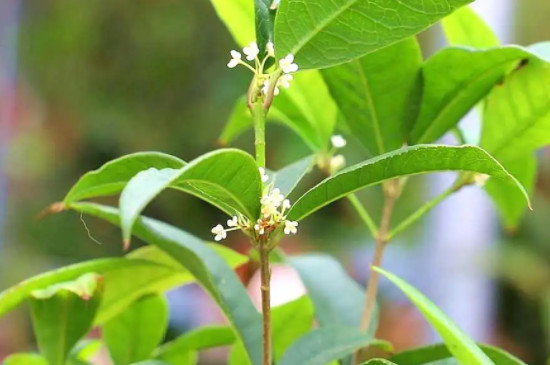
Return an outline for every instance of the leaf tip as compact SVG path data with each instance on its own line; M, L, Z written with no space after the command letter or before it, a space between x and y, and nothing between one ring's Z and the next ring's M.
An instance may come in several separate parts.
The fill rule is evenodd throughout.
M64 202L56 202L43 209L36 217L37 220L41 220L50 215L59 213L63 212L66 208L66 206Z

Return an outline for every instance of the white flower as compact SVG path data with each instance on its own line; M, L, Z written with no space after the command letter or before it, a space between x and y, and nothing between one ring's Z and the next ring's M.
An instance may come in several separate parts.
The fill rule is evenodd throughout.
M331 142L334 148L342 148L346 146L347 142L345 138L341 135L333 135L331 138Z
M474 181L475 185L482 187L485 185L490 178L490 175L479 173L481 174L476 174L474 177Z
M284 210L289 209L291 206L291 204L289 200L288 199L284 199L286 200L283 200L282 206Z
M293 79L293 76L290 74L283 74L279 79L277 83L278 88L279 86L284 88L287 89L290 87L290 83Z
M291 234L296 234L297 232L297 230L298 222L294 221L285 221L284 233L288 235Z
M249 44L250 45L243 48L243 52L246 56L246 58L248 61L252 61L257 57L259 53L259 49L257 44L256 42L252 42Z
M266 47L267 55L271 57L275 57L275 54L274 45L272 41L268 41L270 42L267 42ZM279 1L275 0L274 3L278 2Z
M294 61L294 55L290 54L289 54L284 58L280 60L279 59L279 64L284 73L292 73L298 71L298 66Z
M240 52L233 50L230 52L232 58L231 59L227 65L227 67L232 68L236 67L241 61L242 56Z
M270 85L269 80L265 80L262 89L262 91L264 95L268 95L266 94L270 91L269 90ZM278 84L274 89L274 94L275 96L279 95L280 91L279 86L278 88Z
M274 10L278 8L280 1L281 0L273 0L273 1L270 7L271 10Z
M339 155L333 156L330 160L329 165L330 163L330 171L335 172L339 170L345 166L346 161L344 156L340 154Z
M227 221L227 226L230 227L237 227L239 225L238 221L238 217L237 216L233 216L232 218Z
M265 168L261 167L259 167L259 170L261 177L262 182L265 183L269 180L269 176L267 174Z
M258 232L259 235L263 235L265 232L265 228L259 224L263 221L259 220L256 222L258 222L254 227L255 231Z
M212 228L211 232L215 235L215 241L221 241L221 240L226 238L227 237L227 233L224 228L221 224L218 224L218 225L213 228Z
M281 193L280 189L276 188L275 189L274 188L269 196L269 198L274 206L278 208L285 199L285 196Z

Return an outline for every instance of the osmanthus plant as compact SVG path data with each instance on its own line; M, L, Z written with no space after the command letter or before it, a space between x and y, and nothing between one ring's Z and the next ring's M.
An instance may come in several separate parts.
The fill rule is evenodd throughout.
M27 280L0 294L0 316L26 301L30 301L39 354L14 354L5 364L89 364L96 349L105 344L115 364L196 364L199 351L211 347L232 346L227 362L232 365L425 364L453 357L460 365L519 364L523 362L497 348L476 344L415 288L380 267L384 248L395 237L450 195L469 185L483 185L496 203L507 227L515 225L527 208L536 170L534 151L550 142L550 43L541 43L529 47L501 46L492 32L470 8L464 7L470 0L280 0L211 0L215 8L243 51L231 51L227 67L252 71L249 89L239 101L220 139L227 144L247 128L254 128L255 157L232 147L216 150L188 161L158 152L142 152L124 156L83 175L62 201L51 206L50 212L69 210L98 217L121 228L124 247L129 250L132 235L149 244L122 257L93 260L55 270ZM375 239L375 256L366 290L349 277L339 263L328 255L287 256L277 247L286 234L298 234L305 218L338 199L347 197ZM393 282L407 295L439 333L445 343L395 354L390 343L374 337L378 323L376 297L380 274ZM215 206L227 214L227 222L213 222L212 239L222 241L231 230L248 236L254 253L250 258L216 243L209 243L173 226L140 214L157 195L168 188L188 193ZM163 344L168 319L165 290L191 283L199 283L218 305L227 319L227 325L199 328ZM409 176L453 170L458 176L452 185L400 223L392 225L392 214ZM300 136L313 154L275 172L266 165L266 121L282 122ZM270 262L279 260L296 268L309 294L282 306L270 308ZM233 269L251 259L260 258L262 309L257 311ZM450 45L424 61L414 35L440 20ZM382 187L385 202L378 225L354 192L377 185ZM354 136L367 150L369 159L345 168L345 157L339 151L347 142L341 134ZM287 198L312 168L318 168L328 176L292 203ZM475 140L462 130L459 121L476 105L482 120L481 137ZM93 198L120 194L118 208L87 201ZM432 144L448 133L456 134L458 145ZM101 340L82 340L95 325L103 330ZM376 346L377 351L362 351ZM374 352L385 356L372 358Z

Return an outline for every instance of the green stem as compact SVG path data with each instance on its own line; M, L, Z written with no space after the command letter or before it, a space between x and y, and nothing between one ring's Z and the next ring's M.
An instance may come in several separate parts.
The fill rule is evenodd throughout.
M267 113L263 106L262 102L255 102L251 107L251 111L253 116L255 133L255 142L256 160L259 167L264 167L264 169L266 165L265 150L265 133L266 119Z
M457 182L442 193L426 203L422 206L416 211L403 221L389 233L388 238L390 241L398 234L405 230L422 217L429 212L435 207L455 192L459 190L464 184Z
M365 224L373 237L377 237L378 233L378 229L372 218L366 209L361 203L355 194L351 194L347 196L347 197L350 202L355 209L359 216Z

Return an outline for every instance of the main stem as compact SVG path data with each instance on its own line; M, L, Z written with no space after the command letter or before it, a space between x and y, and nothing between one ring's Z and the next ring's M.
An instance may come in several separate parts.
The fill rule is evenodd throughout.
M265 134L266 116L266 112L261 102L257 102L251 106L251 111L253 118L254 122L255 136L255 141L256 161L259 167L265 167L266 163L265 152Z
M269 262L269 249L266 247L268 243L264 241L259 243L260 264L261 282L262 315L263 317L263 365L271 365L272 354L271 345L271 317L270 294L270 282L271 272Z

